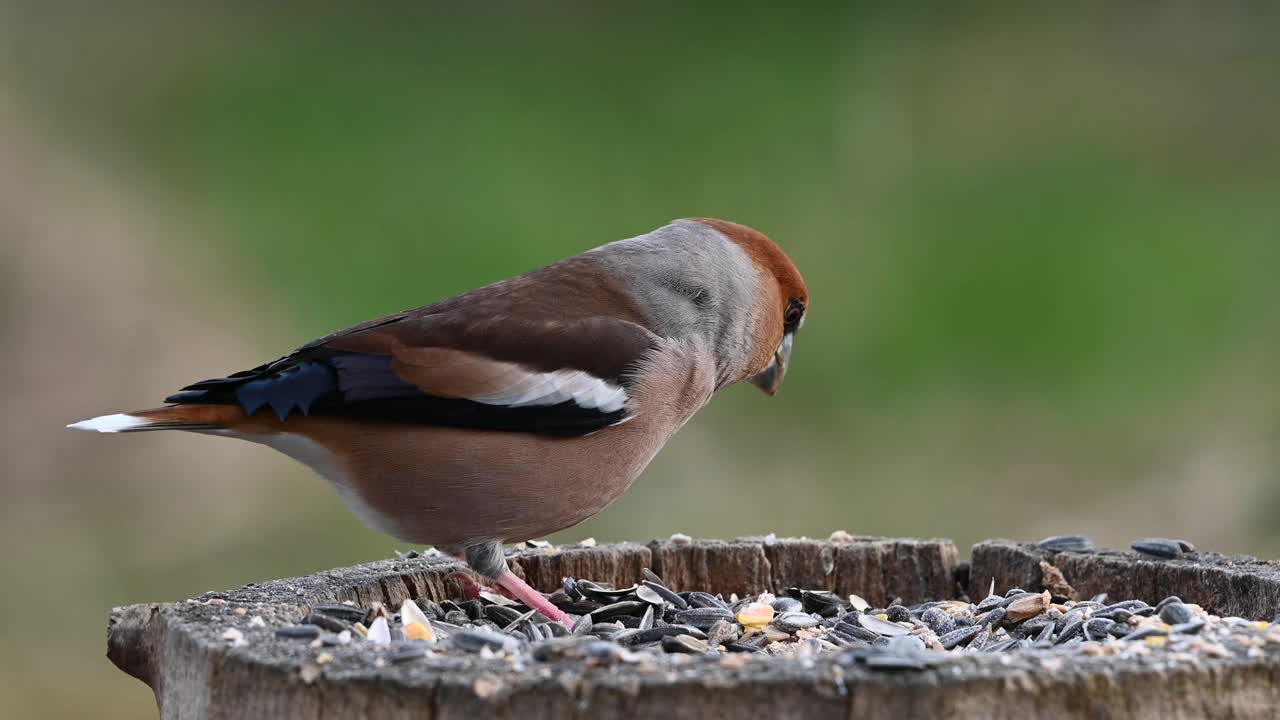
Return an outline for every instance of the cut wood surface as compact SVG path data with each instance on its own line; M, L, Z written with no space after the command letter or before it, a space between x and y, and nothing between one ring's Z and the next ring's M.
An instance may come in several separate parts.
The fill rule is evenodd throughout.
M520 668L502 659L446 653L403 664L388 662L387 647L363 643L325 649L274 637L274 628L300 621L314 603L326 602L380 603L395 608L406 598L446 599L454 593L447 576L463 566L445 555L376 562L304 577L261 583L176 603L133 605L111 612L107 654L117 666L153 687L163 718L485 718L661 718L896 718L929 717L1038 718L1270 718L1280 706L1280 646L1266 646L1257 657L1173 663L1158 655L1130 658L1025 652L997 655L956 653L928 670L891 674L839 662L838 652L805 661L759 654L732 663L719 656L670 656L642 665L590 665L578 661L532 662ZM947 540L895 540L859 537L846 542L762 538L525 550L512 558L513 569L543 591L553 590L569 575L617 585L631 585L648 566L674 588L746 593L797 587L859 594L875 606L899 599L907 604L955 596L956 548ZM1150 562L1127 554L1041 554L1032 547L996 540L974 547L972 583L1037 589L1043 559L1056 563L1077 593L1107 592L1155 601L1168 594L1248 617L1269 617L1276 609L1276 564L1206 555L1201 559ZM223 636L230 627L242 631L245 643L234 646ZM1095 565L1108 574L1096 581L1089 575ZM261 616L266 626L252 626L252 617Z
M1073 591L1072 599L1087 599L1104 591L1114 599L1140 599L1153 604L1173 594L1218 615L1268 620L1280 613L1280 565L1248 556L1227 556L1215 553L1188 553L1176 559L1159 559L1129 551L1106 550L1050 552L1033 545L1004 540L992 540L974 545L970 570L970 597L980 598L986 595L992 580L1000 594L1013 586L1036 592L1046 588L1042 560L1057 569Z

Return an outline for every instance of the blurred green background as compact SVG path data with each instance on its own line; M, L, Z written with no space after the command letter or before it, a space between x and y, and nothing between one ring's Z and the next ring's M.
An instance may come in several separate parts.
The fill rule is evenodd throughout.
M825 536L833 530L974 540L1081 532L1118 547L1141 535L1182 535L1211 550L1280 556L1280 317L1280 82L1280 4L1251 2L1096 3L952 8L952 4L771 6L648 4L609 9L590 3L381 4L377 10L339 4L264 10L249 4L6 3L0 6L0 347L5 362L0 572L8 589L0 667L0 717L145 717L155 714L149 690L112 668L103 655L107 609L390 556L405 545L362 528L318 478L260 447L180 434L112 438L63 431L65 422L150 405L184 383L258 364L325 332L380 314L428 302L686 216L722 216L763 229L787 250L808 280L813 302L783 393L771 400L750 389L729 389L680 434L621 502L559 540L766 533Z

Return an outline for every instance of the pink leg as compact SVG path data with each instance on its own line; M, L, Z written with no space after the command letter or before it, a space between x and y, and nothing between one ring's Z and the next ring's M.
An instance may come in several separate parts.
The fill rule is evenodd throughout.
M541 613L554 622L559 622L567 626L571 625L568 616L557 608L541 593L534 589L508 569L504 569L496 580L496 584L509 592L529 607Z

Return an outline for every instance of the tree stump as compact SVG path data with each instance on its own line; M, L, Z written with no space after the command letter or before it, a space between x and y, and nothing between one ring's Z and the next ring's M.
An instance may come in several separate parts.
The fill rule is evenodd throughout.
M365 607L376 602L394 608L406 599L446 600L451 591L446 577L463 566L438 555L380 562L247 586L177 603L132 605L111 612L107 655L118 667L153 687L162 718L449 718L508 717L530 720L553 718L833 718L980 717L989 718L1099 718L1274 717L1280 702L1280 644L1266 645L1250 658L1231 657L1183 664L1103 655L1048 659L1037 650L1005 654L959 654L919 672L878 672L826 654L804 659L752 655L735 664L682 655L663 665L642 668L564 660L521 664L444 654L404 665L389 661L386 648L364 643L321 649L274 636L273 628L299 622L315 604L350 601ZM512 568L541 590L552 591L568 575L621 586L636 583L644 567L654 569L673 590L751 593L797 587L858 594L875 607L956 597L957 553L951 541L857 537L845 542L769 538L728 541L661 542L522 551L512 558ZM986 594L986 583L1037 591L1044 580L1041 559L1056 566L1076 593L1108 592L1156 601L1174 593L1215 611L1269 619L1277 610L1280 566L1251 559L1201 555L1188 560L1149 561L1127 553L1044 553L1030 546L995 540L975 547L969 576L979 598ZM243 636L243 643L228 643L228 628ZM332 658L320 665L316 658L323 651Z

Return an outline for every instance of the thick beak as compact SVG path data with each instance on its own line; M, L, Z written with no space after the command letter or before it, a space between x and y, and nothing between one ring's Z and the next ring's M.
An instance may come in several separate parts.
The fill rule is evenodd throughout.
M776 351L773 359L765 369L750 378L749 381L770 396L775 395L781 385L788 365L793 343L793 337L792 333L787 333Z

